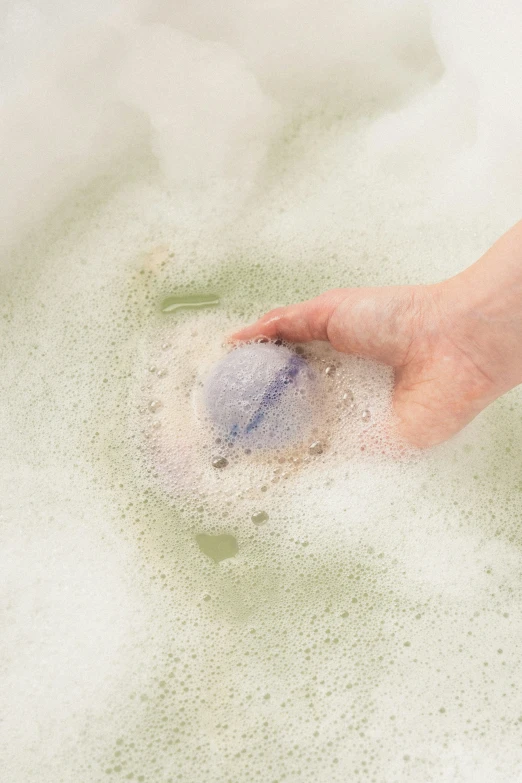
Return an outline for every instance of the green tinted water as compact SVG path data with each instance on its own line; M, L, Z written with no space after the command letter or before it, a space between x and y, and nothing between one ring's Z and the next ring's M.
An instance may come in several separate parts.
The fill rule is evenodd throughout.
M43 740L59 749L44 773L48 781L232 781L414 781L436 779L442 757L453 770L465 752L471 760L496 751L499 725L509 758L522 740L519 720L520 516L521 413L517 393L497 404L461 438L418 463L392 464L329 453L328 468L281 478L285 463L263 494L253 481L251 501L217 487L207 494L199 478L188 476L185 497L170 495L161 481L161 466L147 463L134 423L141 415L135 388L138 371L149 366L150 334L169 344L182 361L191 332L203 356L211 331L226 334L231 325L284 302L305 298L339 283L390 282L391 271L375 256L361 272L362 240L340 273L339 258L325 259L322 248L305 247L294 264L252 244L215 248L212 266L203 247L180 255L177 234L150 230L127 239L136 251L122 250L114 216L99 209L93 225L75 222L39 256L40 267L29 265L36 251L27 248L2 291L2 350L6 481L3 513L14 521L8 549L18 568L10 596L29 595L34 603L8 627L26 629L27 638L15 639L13 659L22 661L16 680L26 684L17 697L25 715L39 716L39 741L27 739L19 758L27 759L23 782L36 779L30 764ZM213 291L221 306L161 313L161 302L174 291ZM175 249L151 270L150 248L162 243ZM181 401L189 391L167 375ZM213 477L229 482L233 464ZM42 697L35 682L53 685ZM57 698L72 693L71 708ZM63 738L74 734L74 748Z

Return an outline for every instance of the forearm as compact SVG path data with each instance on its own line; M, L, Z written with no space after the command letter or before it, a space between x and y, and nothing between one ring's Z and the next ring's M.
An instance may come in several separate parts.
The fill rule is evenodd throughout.
M506 390L522 382L522 220L496 242L476 263L439 286L441 305L444 311L446 321L465 344L464 348L470 357L484 372L492 377L502 389Z

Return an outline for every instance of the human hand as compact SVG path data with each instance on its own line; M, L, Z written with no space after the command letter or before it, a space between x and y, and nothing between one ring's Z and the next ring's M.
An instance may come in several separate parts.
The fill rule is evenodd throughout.
M328 341L337 351L372 358L392 366L395 371L393 406L397 423L398 435L416 447L426 447L442 442L461 429L492 401L522 380L521 360L514 361L513 351L519 346L522 335L520 297L511 285L509 297L502 297L491 280L491 269L496 267L496 278L502 292L500 260L504 261L504 273L521 276L521 264L507 264L506 250L521 248L508 233L473 267L452 279L436 285L335 289L309 301L272 310L255 323L235 333L230 339L238 341L260 338L281 339L289 342Z

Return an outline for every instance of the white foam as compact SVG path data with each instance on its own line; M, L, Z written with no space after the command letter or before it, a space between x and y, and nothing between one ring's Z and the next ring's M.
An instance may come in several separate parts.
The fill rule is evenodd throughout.
M501 14L484 2L427 5L405 0L380 4L281 2L264 5L159 2L11 4L2 9L0 134L4 166L0 208L2 258L0 287L2 608L0 752L9 782L188 781L449 781L520 781L520 500L521 420L518 390L496 403L452 441L424 456L395 454L389 430L391 375L387 368L313 344L302 347L323 389L312 432L302 444L249 454L232 452L224 469L212 466L216 444L200 405L203 386L234 328L271 307L309 297L333 286L433 282L470 264L520 213L519 3L505 2ZM160 304L172 294L215 294L218 306L163 313Z

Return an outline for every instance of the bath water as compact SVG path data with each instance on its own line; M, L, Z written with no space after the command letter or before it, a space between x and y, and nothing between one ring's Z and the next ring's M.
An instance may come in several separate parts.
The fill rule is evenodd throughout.
M228 351L226 336L267 309L316 295L329 287L434 282L471 264L520 214L519 85L518 3L505 2L501 23L488 5L402 2L362 9L357 4L231 4L219 11L209 4L96 4L89 10L56 2L44 13L35 6L11 4L5 11L0 76L6 95L0 110L0 137L6 150L0 266L1 595L0 758L4 778L11 783L152 783L451 782L517 783L522 775L521 649L522 619L522 399L518 389L498 401L451 441L426 453L403 454L387 438L392 386L390 369L313 344L295 347L319 380L321 403L306 439L272 449L228 448L207 418L204 399L205 380Z

